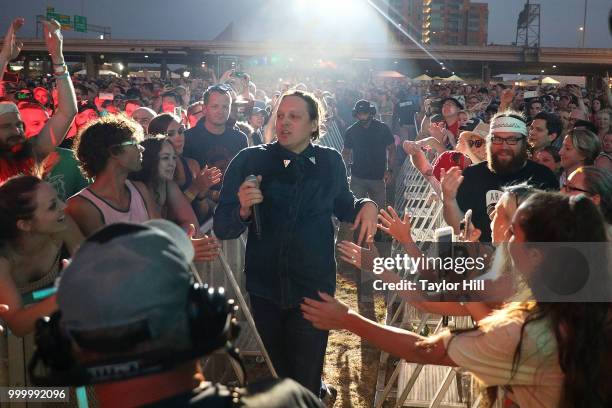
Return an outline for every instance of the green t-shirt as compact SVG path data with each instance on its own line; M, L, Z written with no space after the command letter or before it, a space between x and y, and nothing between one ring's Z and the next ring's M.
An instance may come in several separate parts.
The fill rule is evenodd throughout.
M60 199L65 201L72 196L90 184L88 180L84 178L78 166L78 162L72 150L57 147L54 151L59 155L58 160L46 177L46 181L50 183L56 190Z

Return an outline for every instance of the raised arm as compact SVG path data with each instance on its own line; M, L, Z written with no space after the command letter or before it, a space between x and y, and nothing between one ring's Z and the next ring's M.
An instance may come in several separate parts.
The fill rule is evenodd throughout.
M0 51L0 75L2 75L5 71L9 62L17 57L19 54L23 45L21 41L17 40L16 35L17 31L24 25L24 18L16 18L9 27L5 36L2 48Z
M34 140L34 147L36 155L39 161L43 159L49 154L62 142L68 131L77 113L77 108L75 92L65 63L62 48L63 40L59 23L54 20L43 22L45 41L53 64L58 92L58 108Z

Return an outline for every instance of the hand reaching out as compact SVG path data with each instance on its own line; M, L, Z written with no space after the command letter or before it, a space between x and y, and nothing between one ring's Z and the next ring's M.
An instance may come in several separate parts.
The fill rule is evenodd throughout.
M401 219L392 206L387 206L387 211L381 208L378 218L380 222L377 227L387 234L393 237L394 239L403 244L407 244L412 242L410 218L407 211Z
M461 169L458 167L453 167L447 171L444 169L441 170L441 176L440 180L442 189L442 197L443 201L447 202L455 199L457 195L458 189L462 182L464 178L461 173Z

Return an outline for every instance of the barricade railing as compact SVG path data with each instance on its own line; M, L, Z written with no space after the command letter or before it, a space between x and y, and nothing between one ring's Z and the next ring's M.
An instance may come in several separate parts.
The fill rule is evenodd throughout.
M391 397L395 397L394 407L410 406L453 407L475 406L480 400L472 401L472 378L457 368L437 366L427 366L405 362L401 358L388 376L390 357L388 353L381 351L376 389L374 407L379 408ZM396 189L396 202L394 207L401 216L405 212L410 213L411 232L415 242L424 243L434 241L434 230L445 225L441 200L425 177L417 170L407 157L401 168ZM433 327L433 333L437 332L442 326L443 319L417 310L399 297L397 293L391 293L387 300L386 324L411 330L420 333L427 327ZM472 323L470 317L450 317L450 325L458 328L471 327ZM404 251L400 245L394 242L391 255L393 256Z

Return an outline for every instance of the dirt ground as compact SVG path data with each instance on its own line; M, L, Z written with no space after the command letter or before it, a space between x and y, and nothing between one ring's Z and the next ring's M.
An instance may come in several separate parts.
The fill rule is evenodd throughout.
M334 386L339 393L334 407L339 408L368 408L373 406L380 353L381 352L355 335L347 331L331 331L326 354L326 360L324 370L324 376L325 382ZM383 298L375 297L373 302L362 303L358 304L357 299L357 288L352 279L351 272L339 267L336 296L352 308L368 318L383 322L385 317L385 306Z

